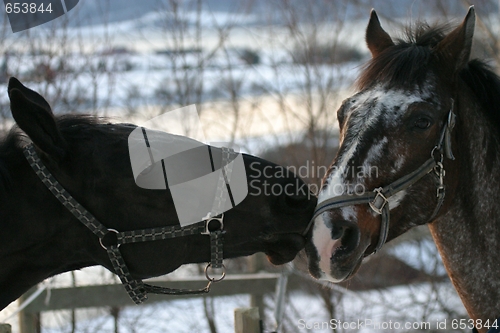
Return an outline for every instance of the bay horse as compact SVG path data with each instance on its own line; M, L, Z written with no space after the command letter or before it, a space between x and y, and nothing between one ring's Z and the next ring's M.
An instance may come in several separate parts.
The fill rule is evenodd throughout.
M48 103L41 95L25 86L15 78L11 78L8 87L12 115L17 124L0 142L0 309L4 308L42 280L60 273L99 264L112 271L123 270L126 287L139 288L139 293L162 291L153 287L143 290L146 286L140 279L166 274L187 263L214 262L212 246L221 251L215 252L215 263L223 259L250 255L257 252L265 252L272 263L278 265L291 261L306 243L303 233L313 212L317 199L308 192L306 184L282 167L254 156L243 154L247 182L251 184L248 195L240 204L225 213L219 224L193 224L193 228L181 229L170 191L145 189L136 185L131 166L127 139L136 126L128 124L112 124L93 116L75 115L54 116ZM119 248L115 257L106 252ZM212 237L213 232L219 232L214 244ZM144 298L133 299L139 304ZM207 275L210 284L214 279Z
M310 272L314 277L335 282L345 281L356 273L363 259L414 226L428 224L449 276L472 320L468 324L482 332L486 332L485 323L493 324L500 314L500 204L497 200L500 195L500 79L482 60L470 60L475 21L475 10L471 7L462 23L451 31L445 26L430 26L422 22L407 30L405 38L395 40L382 28L376 14L373 10L366 31L366 42L372 56L357 80L357 93L346 99L337 111L340 133L339 151L323 180L317 207L308 232L309 241L306 245Z

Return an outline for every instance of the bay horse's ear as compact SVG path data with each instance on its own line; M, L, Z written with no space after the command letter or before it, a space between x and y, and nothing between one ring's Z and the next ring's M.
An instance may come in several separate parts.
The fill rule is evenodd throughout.
M387 48L394 45L393 41L387 32L381 27L380 22L376 13L374 9L372 9L369 22L366 31L365 39L368 47L373 57L375 57Z
M43 97L36 92L24 86L20 81L11 76L8 86L8 93L10 100L11 111L15 121L22 130L28 135L35 145L54 159L59 160L64 156L67 145L56 124L54 116L48 103Z
M453 75L465 67L469 60L472 45L475 23L475 13L474 6L471 6L462 24L449 33L436 47L436 51L440 61L446 69L451 63L453 67L450 69Z

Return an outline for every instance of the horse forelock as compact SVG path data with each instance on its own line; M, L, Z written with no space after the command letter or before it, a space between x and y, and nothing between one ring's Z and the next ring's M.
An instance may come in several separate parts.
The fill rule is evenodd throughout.
M428 69L433 59L433 50L437 45L445 36L446 32L450 30L450 25L429 26L426 22L421 22L409 27L408 27L403 38L397 39L394 46L389 47L368 62L365 66L361 74L356 83L357 88L362 90L374 84L384 83L395 87L399 87L408 89L417 86L421 87L425 85L428 77Z
M430 26L424 22L420 22L407 28L403 37L396 40L394 46L389 47L368 62L363 69L356 83L357 88L361 91L382 84L388 87L405 89L409 90L417 88L425 90L429 85L429 81L436 81L440 76L440 67L433 53L436 47L451 29L452 25L448 24ZM460 73L459 77L471 90L485 115L494 127L497 137L500 137L500 79L489 66L482 61L475 59L470 61Z

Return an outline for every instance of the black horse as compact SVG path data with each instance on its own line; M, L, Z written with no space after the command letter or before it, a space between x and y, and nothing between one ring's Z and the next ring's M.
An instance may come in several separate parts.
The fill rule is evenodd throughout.
M0 309L4 308L30 288L46 278L64 272L99 264L111 270L113 266L98 237L75 217L47 188L27 162L25 147L32 141L35 153L40 157L40 161L66 191L104 226L123 232L140 229L180 226L170 191L143 189L136 185L132 171L127 142L130 133L137 126L120 124L111 124L92 116L72 115L54 116L49 105L42 96L22 85L17 79L11 78L8 89L12 113L17 124L0 143ZM281 167L253 156L243 155L247 181L252 184L246 198L238 205L224 214L224 258L244 256L264 251L273 264L282 264L292 260L305 244L303 233L312 214L316 201L309 193L304 183ZM207 262L211 260L210 237L200 233L176 238L128 244L119 248L132 278L139 279L168 274L183 264Z

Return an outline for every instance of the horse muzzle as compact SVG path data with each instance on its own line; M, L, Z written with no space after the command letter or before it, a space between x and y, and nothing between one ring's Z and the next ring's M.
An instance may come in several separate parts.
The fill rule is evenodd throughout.
M366 250L371 244L370 236L361 234L360 230L356 223L339 219L324 219L320 216L316 218L315 225L310 241L306 245L306 252L309 259L309 270L312 276L316 278L333 282L341 282L353 276L358 270L365 255Z

